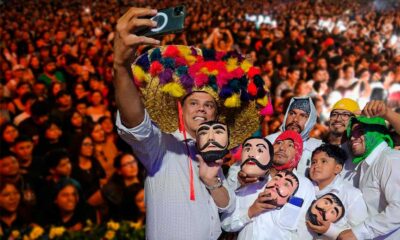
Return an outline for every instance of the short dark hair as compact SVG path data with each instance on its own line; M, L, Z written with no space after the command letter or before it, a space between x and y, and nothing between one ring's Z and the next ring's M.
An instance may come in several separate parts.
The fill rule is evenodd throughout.
M19 143L24 142L32 142L33 144L33 139L27 135L21 135L17 137L14 142L13 146L14 146Z
M313 158L315 154L320 152L324 152L330 157L335 159L336 163L341 165L343 166L347 158L347 155L345 151L338 146L337 145L329 144L324 144L316 148L312 153L312 158Z
M59 164L62 159L68 158L70 157L68 152L66 149L62 148L58 148L50 151L47 153L46 154L44 158L46 164L49 170L50 169L55 168Z

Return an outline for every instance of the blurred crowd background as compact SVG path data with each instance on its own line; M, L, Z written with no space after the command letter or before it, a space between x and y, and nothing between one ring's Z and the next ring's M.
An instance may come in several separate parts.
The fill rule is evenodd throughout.
M5 229L32 223L45 224L61 224L72 230L81 230L88 218L95 222L128 220L144 223L145 217L143 182L145 173L130 149L116 134L114 122L116 111L113 89L113 40L116 21L130 6L162 8L185 4L187 11L184 33L162 36L162 44L183 44L224 51L237 50L262 69L262 76L269 88L274 114L263 119L260 125L260 132L263 136L276 132L281 124L291 96L312 96L319 113L318 122L310 136L322 139L326 138L330 107L340 99L348 96L359 102L361 108L372 99L384 100L390 107L400 112L400 5L394 1L269 0L169 1L144 0L134 1L71 1L46 0L20 1L11 0L0 3L0 133L1 141L0 178L1 227ZM5 216L11 211L19 212L17 220L9 221ZM400 146L400 137L392 131L396 145Z

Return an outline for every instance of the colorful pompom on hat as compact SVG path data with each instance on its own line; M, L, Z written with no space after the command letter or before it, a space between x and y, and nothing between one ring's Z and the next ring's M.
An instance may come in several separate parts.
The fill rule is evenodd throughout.
M214 97L218 105L219 120L227 124L231 133L231 146L237 145L258 129L260 113L268 112L263 110L271 107L268 96L268 92L260 75L260 69L254 66L240 54L236 52L219 52L207 49L203 50L193 47L178 45L169 45L151 49L138 57L132 65L132 69L135 83L141 91L146 109L151 117L164 132L171 132L178 129L178 113L177 102L181 101L186 95L196 91L204 91Z

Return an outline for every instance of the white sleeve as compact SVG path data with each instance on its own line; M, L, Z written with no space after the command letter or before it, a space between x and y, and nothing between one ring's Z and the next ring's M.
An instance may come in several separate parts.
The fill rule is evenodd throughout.
M124 126L121 121L119 111L117 113L116 122L117 130L122 139L129 144L141 163L142 163L148 172L152 173L157 167L161 163L166 151L165 144L163 144L163 134L159 128L154 124L151 121L150 117L146 110L143 122L137 126L129 129Z
M398 188L400 185L400 174L397 172L400 168L400 152L393 150L390 155L383 156L386 158L379 165L377 176L380 186L380 190L383 194L387 203L386 208L378 214L373 216L370 216L363 222L351 229L358 239L364 239L375 238L387 234L400 228L400 192Z
M246 225L252 221L249 217L248 214L248 208L238 208L238 204L236 204L236 208L232 213L224 214L222 216L222 220L223 218L221 225L223 230L227 232L237 232L243 229Z

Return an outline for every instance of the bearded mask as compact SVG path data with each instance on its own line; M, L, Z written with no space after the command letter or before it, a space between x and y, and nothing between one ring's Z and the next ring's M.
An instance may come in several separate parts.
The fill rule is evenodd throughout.
M197 148L200 154L205 162L215 162L216 160L223 159L229 152L228 148L229 144L229 132L226 125L215 121L210 121L201 124L196 132L196 136Z
M314 201L308 210L307 217L311 223L315 225L322 226L324 222L334 223L340 220L344 215L345 209L341 201L337 196L332 193L327 193L318 199Z
M276 206L279 208L283 207L296 192L298 188L299 184L299 180L295 174L289 171L283 170L285 171L280 171L276 173L276 174L272 179L268 181L265 188L264 193L272 199L266 202Z
M267 139L255 137L252 137L245 140L243 144L241 158L242 164L240 169L248 175L246 176L255 177L260 177L265 176L272 164L273 152L273 148L271 143Z

